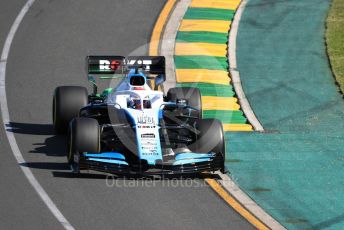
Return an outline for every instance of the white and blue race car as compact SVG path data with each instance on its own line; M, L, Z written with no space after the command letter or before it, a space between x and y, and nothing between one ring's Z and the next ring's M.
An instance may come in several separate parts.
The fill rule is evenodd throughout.
M79 174L82 169L101 171L118 174L183 174L188 173L211 172L219 170L224 171L225 151L224 133L221 122L215 119L202 119L202 110L201 95L199 89L190 87L178 87L169 89L166 95L157 89L162 88L165 78L165 58L160 56L123 57L119 56L88 56L87 60L88 64L88 79L93 85L93 93L89 95L85 87L75 86L60 86L55 89L53 103L53 120L55 132L59 134L68 134L68 162L74 172ZM98 91L98 86L95 79L111 79L110 88L105 89L100 95Z

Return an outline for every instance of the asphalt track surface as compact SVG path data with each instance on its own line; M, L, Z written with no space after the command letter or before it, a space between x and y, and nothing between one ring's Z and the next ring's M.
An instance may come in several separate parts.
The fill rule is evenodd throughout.
M65 137L53 135L51 121L51 110L52 94L55 87L61 85L87 85L85 67L85 56L92 54L129 54L136 50L134 54L146 54L151 31L164 2L160 0L147 0L139 2L134 0L118 1L103 0L99 1L84 0L76 1L49 1L37 0L26 15L15 36L11 49L7 65L6 82L7 95L12 127L21 152L35 176L63 214L76 229L251 229L251 225L231 208L200 179L165 181L150 181L119 179L115 181L109 180L107 185L105 177L99 174L92 174L79 178L73 178L66 164ZM12 155L4 130L1 125L0 192L0 229L63 229L27 181ZM25 1L2 0L0 4L0 41L1 47L14 20Z

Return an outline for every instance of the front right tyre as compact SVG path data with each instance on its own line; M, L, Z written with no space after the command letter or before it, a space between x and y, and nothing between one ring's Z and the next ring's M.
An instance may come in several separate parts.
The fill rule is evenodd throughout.
M87 118L82 117L78 118L74 118L71 122L68 134L68 143L67 147L68 149L68 153L67 157L68 163L72 168L74 172L79 172L79 168L80 154L83 153L99 153L101 149L100 142L100 128L97 120L92 118Z

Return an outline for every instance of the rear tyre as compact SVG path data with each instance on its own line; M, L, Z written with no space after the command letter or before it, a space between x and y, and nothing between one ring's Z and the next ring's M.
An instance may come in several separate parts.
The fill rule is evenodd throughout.
M198 88L190 87L175 87L177 88L172 88L168 90L167 96L167 100L173 102L177 102L177 99L183 99L187 100L188 105L198 110L199 111L198 116L200 120L202 117L202 106L201 93L199 89Z
M88 152L89 153L99 153L101 148L100 143L100 130L98 122L96 119L88 118L84 118L76 118L71 121L70 127L68 135L68 154L67 159L69 164L75 169L79 170L78 166L80 158L80 153Z
M74 117L78 117L81 108L87 105L88 101L88 95L86 87L72 86L62 86L56 88L54 93L53 102L53 122L54 130L56 134L63 134L67 133L69 123Z

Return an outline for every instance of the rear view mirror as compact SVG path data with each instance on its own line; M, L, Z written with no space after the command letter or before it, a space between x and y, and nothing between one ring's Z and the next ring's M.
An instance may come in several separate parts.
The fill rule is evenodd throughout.
M164 75L160 74L162 75L158 75L155 79L155 85L158 86L163 84L165 80L165 79Z
M94 77L92 76L88 76L88 81L92 83L92 84L96 84L96 81Z
M97 94L97 90L98 86L97 87L96 81L94 77L89 75L88 77L88 81L93 85L93 94L96 95Z

